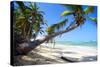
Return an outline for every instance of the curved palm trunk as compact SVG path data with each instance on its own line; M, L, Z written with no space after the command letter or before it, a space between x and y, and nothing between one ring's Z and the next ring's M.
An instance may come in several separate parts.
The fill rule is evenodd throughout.
M77 27L79 26L73 26L72 28L68 28L64 30L57 32L47 36L42 40L41 39L40 43L44 43L44 42L49 40L57 36L70 31L76 28Z
M39 39L32 42L19 44L19 48L18 46L16 49L19 54L26 54L32 50L46 41L47 41L57 36L70 31L78 27L78 25L74 26L72 28L68 28L64 30L54 33L50 35L44 36L46 37L41 40L39 40Z
M77 25L72 23L72 25L69 25L69 27L67 27L67 29L57 32L51 34L51 35L47 35L47 36L45 36L45 38L43 38L42 40L39 40L39 39L38 40L34 40L33 42L24 42L24 43L18 44L18 46L15 48L16 51L15 52L19 54L27 54L28 52L37 47L37 46L45 42L45 41L47 41L59 35L63 34L64 33L68 32L76 28L76 27L78 27L79 25ZM21 12L26 15L25 17L27 19L27 17L26 17L27 16L26 13L24 12L26 8L26 7L23 2L17 1L17 3L20 6ZM26 37L26 34L23 32L23 34L25 34L25 37ZM28 32L29 35L29 32L28 31L31 30L29 29L27 32ZM30 40L26 38L27 40ZM28 21L26 20L28 22ZM23 30L23 31L25 31Z

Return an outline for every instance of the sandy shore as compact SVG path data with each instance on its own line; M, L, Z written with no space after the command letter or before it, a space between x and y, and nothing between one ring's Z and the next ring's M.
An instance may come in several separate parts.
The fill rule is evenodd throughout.
M60 57L64 56L63 57L68 59L69 60L82 62L83 61L96 61L97 59L97 49L96 48L84 46L85 47L79 46L66 45L56 44L54 48L53 45L54 44L42 44L42 45L33 50L27 55L16 57L18 58L16 64L14 65L26 65L41 64L46 64L61 63L70 63L70 62L65 60Z
M79 61L80 59L80 63L82 61L96 61L97 59L97 48L93 47L85 46L78 46L68 45L64 45L58 44L54 46L56 47L52 48L53 46L50 44L49 44L46 46L46 44L42 44L43 46L48 48L52 51L50 51L51 53L51 55L59 57L63 56L69 59L69 60L73 60L75 58L79 59L75 61ZM51 48L52 49L50 49L50 48Z

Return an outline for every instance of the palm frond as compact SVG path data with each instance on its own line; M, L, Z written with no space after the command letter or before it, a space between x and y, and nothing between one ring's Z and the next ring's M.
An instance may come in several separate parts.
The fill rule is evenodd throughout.
M40 32L44 33L42 32L43 30L41 29L41 25L45 24L44 23L43 11L39 11L39 9L36 3L34 3L34 4L29 2L29 3L28 7L25 3L25 2L20 1L16 1L16 4L18 4L18 8L19 9L15 10L16 18L16 26L15 27L20 30L20 31L22 35L22 36L26 37L30 36L29 37L35 34L36 35ZM34 33L34 34L31 33L35 32Z
M31 9L34 9L34 7L32 3L29 4L29 5Z
M61 28L65 26L67 21L69 20L67 19L64 20L56 24L54 24L47 28L46 32L49 34L51 34L55 32L60 30Z
M24 3L20 1L16 1L16 2L19 6L19 7L23 13L25 11L25 7Z
M87 14L93 12L94 12L94 7L92 6L90 6L84 9L84 13Z
M97 18L89 17L88 18L94 22L98 23L97 22Z
M70 11L66 10L60 14L62 15L60 16L65 16L73 14L73 11Z

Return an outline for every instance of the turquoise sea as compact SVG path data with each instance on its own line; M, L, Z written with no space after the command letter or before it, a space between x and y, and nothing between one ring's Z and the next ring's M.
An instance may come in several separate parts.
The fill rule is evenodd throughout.
M83 42L79 42L67 41L56 41L56 44L68 45L79 46L85 46L97 48L97 41L93 41Z

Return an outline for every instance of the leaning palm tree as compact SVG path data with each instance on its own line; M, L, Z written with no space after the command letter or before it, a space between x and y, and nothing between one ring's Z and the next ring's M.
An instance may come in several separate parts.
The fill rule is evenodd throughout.
M85 20L90 20L96 23L97 25L97 18L95 18L91 17L87 14L95 12L94 11L94 7L92 6L88 6L87 8L83 9L84 8L80 5L64 5L64 4L62 5L68 9L61 13L61 16L66 16L64 17L68 16L72 15L70 16L74 18L72 22L70 22L68 26L65 25L69 23L68 22L67 23L68 19L66 19L63 21L59 23L55 24L54 24L51 26L47 28L47 32L50 36L51 34L51 37L56 37L54 36L62 35L62 34L73 30L80 26L81 26L87 21ZM63 30L60 28L65 27L65 29Z
M62 5L65 6L67 8L69 8L63 12L62 12L61 16L66 16L64 17L71 15L72 15L74 19L73 20L73 21L69 23L69 25L65 25L68 24L68 20L67 18L64 20L56 24L54 24L47 28L47 30L46 30L48 34L46 38L45 39L46 41L51 39L55 37L64 34L62 33L66 33L75 29L80 26L84 24L86 20L91 20L96 23L97 23L97 19L89 16L88 14L91 13L95 12L94 11L94 7L92 6L88 6L87 8L83 9L84 8L80 5ZM61 28L64 27L66 28L62 30Z
M23 53L27 54L25 53L27 53L38 46L45 42L47 42L51 40L57 36L58 36L73 30L77 28L78 27L83 25L87 19L91 19L93 21L97 22L97 19L95 18L89 17L88 14L93 12L94 11L94 7L92 6L90 6L85 9L83 9L81 5L62 5L67 8L68 8L66 11L62 12L61 16L66 16L64 17L71 15L72 18L74 18L73 21L68 23L68 19L67 18L55 24L53 24L46 29L47 35L45 35L43 39L33 39L35 40L31 43L28 43L28 45L24 45L24 47L20 46L18 46L16 50L20 53L22 54ZM21 12L21 14L18 14L22 16L20 22L20 23L22 23L17 26L14 26L21 29L19 29L21 32L22 36L27 38L28 36L28 39L30 35L30 38L32 34L34 31L37 36L37 33L41 30L39 29L43 30L41 28L41 24L45 24L43 22L43 16L39 13L41 12L37 12L38 8L36 6L36 2L33 7L31 3L30 2L30 7L26 6L25 6L23 2L18 2L16 3L20 6ZM18 24L17 20L16 21L16 25ZM19 22L19 18L17 18L18 20ZM19 25L23 25L21 26ZM41 22L43 23L40 23Z

